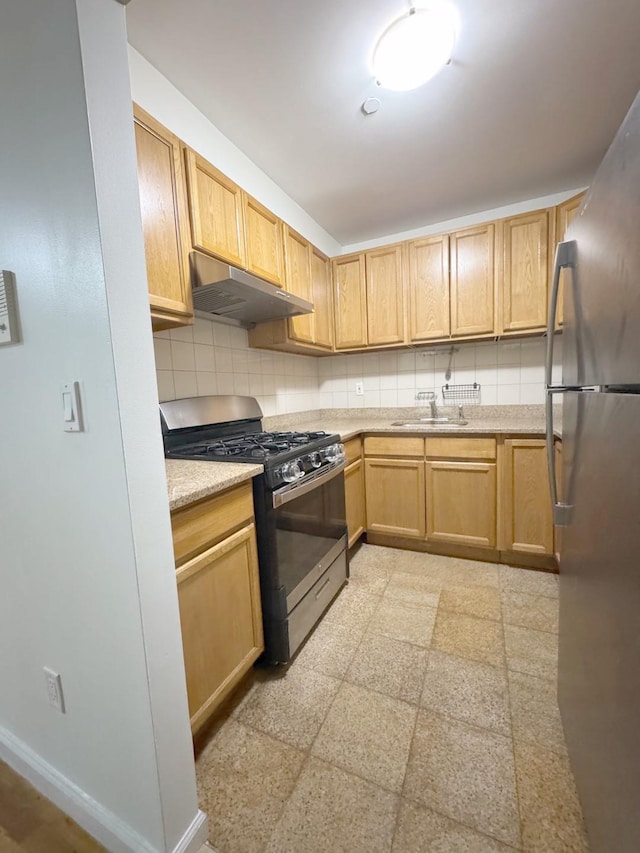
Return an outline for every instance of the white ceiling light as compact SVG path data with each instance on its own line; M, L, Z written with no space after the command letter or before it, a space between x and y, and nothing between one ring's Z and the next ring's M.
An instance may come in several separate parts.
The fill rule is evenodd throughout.
M457 17L455 10L449 3L435 1L420 8L411 8L408 13L395 21L386 29L375 46L372 61L374 75L379 84L385 88L398 91L406 91L417 88L427 82L445 65L450 61L456 37Z

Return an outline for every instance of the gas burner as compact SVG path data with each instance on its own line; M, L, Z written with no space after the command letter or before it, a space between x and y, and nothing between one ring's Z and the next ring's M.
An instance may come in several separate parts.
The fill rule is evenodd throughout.
M211 441L200 441L194 444L177 445L168 451L168 455L180 458L186 458L237 461L258 461L272 465L274 461L287 454L306 452L312 453L327 443L328 433L321 431L312 431L308 432L259 432L243 434L236 434Z

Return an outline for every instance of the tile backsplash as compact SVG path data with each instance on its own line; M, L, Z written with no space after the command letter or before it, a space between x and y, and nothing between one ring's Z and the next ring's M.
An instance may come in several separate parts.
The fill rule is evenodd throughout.
M314 357L285 354L249 348L246 329L197 317L193 326L159 332L154 335L154 342L159 398L161 402L184 397L217 394L237 394L257 397L265 416L318 409L318 360Z
M156 333L154 339L159 399L165 401L182 397L215 394L248 394L257 398L266 416L317 409L413 406L417 391L436 391L440 403L450 356L447 349L422 348L318 358L250 349L245 329L197 317L194 326ZM482 405L540 404L544 402L544 363L546 338L480 343L457 343L452 359L450 384L480 383ZM559 381L562 340L557 338L555 349L554 381ZM356 383L363 383L364 394L356 395Z

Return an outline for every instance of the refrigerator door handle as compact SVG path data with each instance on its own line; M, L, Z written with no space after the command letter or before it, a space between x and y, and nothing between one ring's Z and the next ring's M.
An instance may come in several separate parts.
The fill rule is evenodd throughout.
M552 383L553 355L554 351L554 335L556 320L561 270L568 267L575 268L576 248L576 241L565 241L557 243L554 265L554 270L550 298L548 323L547 328L547 340L545 370L545 383L548 388Z
M568 393L572 388L561 386L547 386L546 393L546 439L547 461L552 507L553 521L556 526L563 527L568 526L570 519L571 506L559 501L556 476L554 420L553 411L553 398L554 394Z

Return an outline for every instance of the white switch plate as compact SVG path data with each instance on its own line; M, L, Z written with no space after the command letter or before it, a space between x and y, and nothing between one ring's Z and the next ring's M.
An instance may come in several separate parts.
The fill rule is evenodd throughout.
M355 392L357 396L363 396L364 392L363 383L361 382L356 382L355 388Z
M65 706L62 688L61 677L59 674L45 666L44 669L49 704L61 713L65 714Z
M79 382L75 381L62 385L63 423L64 431L69 432L75 432L84 431L81 395Z
M16 343L20 341L19 322L17 308L15 281L15 277L12 272L5 270L0 270L0 345Z

